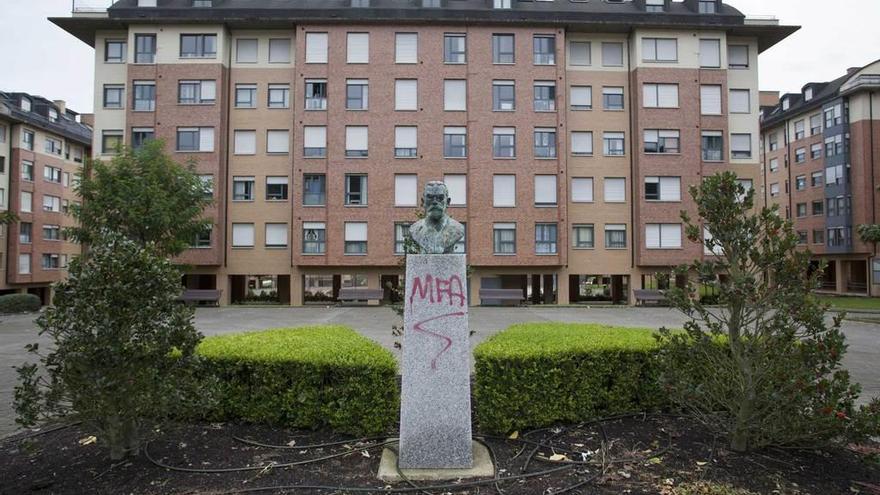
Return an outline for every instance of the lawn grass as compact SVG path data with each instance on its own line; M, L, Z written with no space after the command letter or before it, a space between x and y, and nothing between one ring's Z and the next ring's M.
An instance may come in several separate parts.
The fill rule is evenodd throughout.
M832 309L851 310L873 310L880 311L880 298L856 297L834 296L818 296L822 302L830 304Z

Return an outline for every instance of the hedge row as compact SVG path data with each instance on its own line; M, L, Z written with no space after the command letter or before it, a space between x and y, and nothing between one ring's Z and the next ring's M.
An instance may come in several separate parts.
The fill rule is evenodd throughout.
M399 399L396 364L391 353L346 326L312 326L308 327L277 329L204 338L196 351L204 360L203 372L212 392L211 406L203 412L205 417L218 420L241 420L249 422L310 428L327 427L339 432L355 434L375 434L386 430L394 425L398 415Z
M37 296L33 294L24 294L18 293L16 294L9 294L0 296L0 313L20 313L37 311L42 307L41 299Z
M578 422L593 418L629 412L657 409L665 403L658 384L657 343L651 330L587 324L533 323L515 325L483 342L474 351L475 362L474 397L476 417L481 431L502 432L545 426L562 422Z

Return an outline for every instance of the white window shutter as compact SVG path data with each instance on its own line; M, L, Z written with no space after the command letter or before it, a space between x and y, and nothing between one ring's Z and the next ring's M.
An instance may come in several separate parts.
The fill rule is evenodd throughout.
M657 107L659 104L659 99L658 95L659 91L657 84L643 84L643 105L646 107Z
M495 175L493 178L493 206L500 207L511 207L516 206L516 175Z
M557 177L554 175L537 175L534 177L535 197L534 199L536 204L557 204Z
M571 131L571 138L572 154L592 154L593 150L593 139L592 132L578 131Z
M216 100L216 80L206 80L201 82L201 100Z
M270 185L288 185L288 177L284 176L272 176L267 178L266 183Z
M728 45L728 51L729 65L742 67L748 65L749 57L749 49L748 45Z
M361 241L363 242L367 241L368 234L367 223L365 222L347 222L345 225L345 241Z
M395 110L418 110L417 84L417 80L395 80Z
M593 178L572 178L571 198L572 202L593 202Z
M417 206L418 202L418 198L417 175L411 175L395 175L395 206Z
M653 248L659 248L661 244L660 224L646 224L646 247L650 249Z
M587 66L591 65L591 46L590 42L571 41L569 44L569 49L570 65L577 66Z
M592 106L592 91L590 86L571 86L571 106Z
M303 230L325 230L325 223L323 222L303 222Z
M677 39L657 39L657 57L659 60L668 61L677 60Z
M287 246L288 242L288 231L287 224L271 223L267 223L265 226L265 244L272 246Z
M713 85L702 85L700 90L701 92L701 114L706 115L721 115L721 86Z
M208 152L214 152L214 128L210 127L201 127L199 134L200 138L199 151Z
M234 132L234 154L239 155L251 155L256 153L256 131L237 131Z
M740 89L731 89L730 94L729 109L731 113L750 113L750 92L748 89L744 90Z
M289 131L283 130L271 130L267 132L267 153L289 153Z
M304 148L326 148L326 127L322 126L306 126L304 129Z
M605 178L604 183L604 193L606 202L622 202L626 200L625 182L625 178Z
M660 198L664 201L680 201L681 197L680 178L676 177L664 177L660 179Z
M467 204L467 184L466 175L462 174L455 174L451 175L444 175L444 182L446 185L449 192L450 202L451 205L462 206Z
M327 63L328 59L328 33L306 33L306 63Z
M346 150L368 150L368 128L363 126L350 126L346 128Z
M658 86L658 106L665 108L675 108L679 106L679 102L678 85L674 84L662 84Z
M290 63L291 59L290 55L291 45L291 39L287 38L281 39L269 39L269 63Z
M701 39L699 47L699 59L701 67L720 67L721 63L720 56L720 40L714 39Z
M751 134L731 134L731 149L734 151L751 151Z
M678 248L682 247L682 239L681 224L662 224L660 227L661 244L663 248Z
M369 33L347 33L347 63L354 64L363 64L369 62Z
M251 223L233 224L233 238L232 242L233 246L249 247L254 245L254 225Z
M444 80L444 110L449 111L462 111L466 110L466 97L467 91L466 80Z
M236 39L236 63L256 63L258 60L258 39Z
M413 126L399 126L395 128L395 148L418 148L417 141L417 127Z
M418 35L415 33L396 33L395 58L395 63L418 63Z

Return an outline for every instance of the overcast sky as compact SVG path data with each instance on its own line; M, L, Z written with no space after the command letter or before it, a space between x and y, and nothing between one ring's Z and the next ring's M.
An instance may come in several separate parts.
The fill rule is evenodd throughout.
M880 58L880 0L839 0L830 3L826 0L725 0L748 15L774 15L783 23L803 26L801 30L763 54L759 61L761 90L799 91L806 82L831 80L843 74L848 67L861 66ZM92 112L93 53L91 48L46 20L50 16L70 16L71 0L0 0L0 85L0 90L28 92L49 98L67 100L69 108L82 113ZM111 0L76 0L108 5Z

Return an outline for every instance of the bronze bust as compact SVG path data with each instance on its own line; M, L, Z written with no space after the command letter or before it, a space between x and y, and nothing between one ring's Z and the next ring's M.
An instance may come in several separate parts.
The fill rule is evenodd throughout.
M410 229L410 236L420 247L421 254L452 254L456 243L464 237L464 226L446 214L446 210L450 202L448 189L444 182L432 181L426 184L422 200L422 204L425 211L425 217L412 225Z

